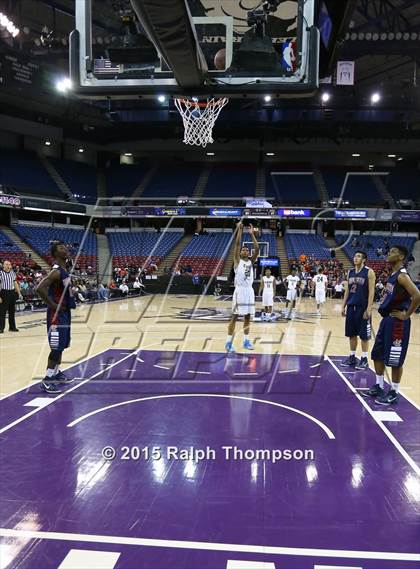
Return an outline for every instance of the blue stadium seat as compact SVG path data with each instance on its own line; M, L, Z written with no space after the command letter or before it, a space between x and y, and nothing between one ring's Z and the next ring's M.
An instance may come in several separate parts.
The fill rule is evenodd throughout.
M270 180L269 192L265 191L268 196L270 191L275 195L278 201L284 204L303 204L314 205L321 201L317 191L313 174L291 174L286 172L279 175L269 173L268 177Z
M90 165L74 161L62 160L54 158L50 158L48 159L69 187L71 191L79 202L91 204L95 204L97 197L97 183L96 168Z
M176 264L179 267L190 267L193 274L197 273L204 276L208 276L221 273L224 265L224 260L229 250L232 237L232 233L221 233L211 232L206 235L195 235L185 248L181 253Z
M107 234L110 249L113 259L113 266L123 266L132 265L141 266L147 259L152 262L159 264L164 257L166 257L184 235L182 231L158 233L146 231L138 232L130 232L111 232Z
M384 200L378 191L372 176L368 172L360 174L355 171L348 170L344 168L339 169L335 168L323 168L321 171L323 176L329 198L332 199L341 197L350 202L350 206L359 206L382 205ZM345 178L348 171L350 174L348 177L346 185L342 194Z
M411 199L416 202L420 202L420 171L415 168L396 168L392 170L388 179L387 188L395 200L406 199Z
M115 165L105 170L106 177L107 197L131 197L134 191L140 184L149 169L149 164L146 162L134 165Z
M202 168L193 164L184 167L168 165L163 165L159 170L152 178L141 197L156 198L162 198L166 197L175 198L179 196L192 196L201 172Z
M212 167L204 193L204 197L209 197L240 198L244 196L254 196L256 189L256 176L257 170L255 165L244 164L239 166L237 165L221 165L219 164Z
M305 233L286 233L284 240L286 249L289 259L298 259L303 252L306 255L312 255L317 259L321 260L330 258L330 249L323 236Z
M51 177L40 161L36 153L27 151L18 151L0 148L0 184L14 187L21 193L35 194L40 196L53 197L57 199L63 199L64 197L61 191Z
M340 244L346 243L343 248L348 257L352 259L357 250L362 250L366 252L368 256L368 261L378 261L380 260L385 261L384 257L377 254L377 250L385 247L385 239L387 239L390 247L399 244L404 246L411 252L414 246L416 239L413 237L402 236L404 237L382 235L380 236L366 235L362 236L356 235L352 236L348 234L338 234L336 238L337 243ZM354 238L358 243L353 246L353 242Z
M85 233L83 229L75 229L58 227L44 226L14 225L14 229L20 236L25 241L39 254L49 262L51 262L50 250L51 242L55 240L61 241L69 246L72 258L77 254L82 243ZM80 251L78 262L81 269L91 265L95 271L97 264L97 241L95 233L89 232L86 236Z
M261 243L268 243L268 256L277 256L277 243L275 234L269 233L263 233L256 239ZM242 243L247 243L248 246L252 240L249 234L245 233L242 238Z

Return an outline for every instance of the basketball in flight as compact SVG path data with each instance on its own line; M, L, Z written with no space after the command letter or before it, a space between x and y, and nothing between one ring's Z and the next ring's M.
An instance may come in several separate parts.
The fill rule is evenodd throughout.
M218 51L215 55L214 60L214 65L217 70L225 70L226 66L226 49L223 48Z

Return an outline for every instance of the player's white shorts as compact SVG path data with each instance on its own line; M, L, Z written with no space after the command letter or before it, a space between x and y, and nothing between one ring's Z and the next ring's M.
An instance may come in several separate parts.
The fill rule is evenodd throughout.
M297 294L297 290L295 289L288 289L287 292L287 297L286 297L288 301L292 301L296 300Z
M240 315L246 315L250 314L251 316L255 316L255 294L253 288L249 287L236 287L233 294L232 305L232 310L233 314Z
M325 303L326 299L325 290L317 290L316 289L315 294L316 303L319 304Z
M269 291L263 291L262 298L262 306L265 307L273 307L274 301L274 297L273 292Z

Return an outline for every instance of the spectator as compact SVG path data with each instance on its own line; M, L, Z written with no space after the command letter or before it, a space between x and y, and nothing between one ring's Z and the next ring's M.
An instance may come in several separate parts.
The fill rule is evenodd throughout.
M127 296L129 291L129 288L126 282L122 282L119 287L119 289L121 293L122 296Z
M145 287L145 286L142 281L139 277L137 277L134 282L133 285L133 289L135 290L141 295L142 292Z
M342 299L344 294L344 287L342 282L337 282L335 285L334 290L335 288L335 298Z
M214 296L216 297L220 297L222 293L222 289L219 283L216 283L214 291Z
M97 295L97 299L101 301L108 301L109 299L109 291L103 283L100 283L98 286Z

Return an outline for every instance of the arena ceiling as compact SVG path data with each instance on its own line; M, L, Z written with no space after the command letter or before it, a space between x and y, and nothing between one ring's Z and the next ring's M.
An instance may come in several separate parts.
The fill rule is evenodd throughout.
M255 137L291 135L298 124L303 137L323 134L330 136L366 136L366 132L373 136L420 137L420 2L416 0L356 0L354 10L337 48L337 58L356 60L356 87L336 88L325 85L320 87L332 89L334 95L327 108L320 103L319 95L307 100L282 101L280 112L276 104L263 105L260 100L236 100L230 108L229 123L235 123L235 135L242 138L245 129L252 129ZM162 109L152 100L81 102L72 97L63 102L61 97L36 102L30 110L24 97L12 97L0 89L0 99L4 111L21 115L49 112L51 121L67 121L68 128L75 128L75 119L82 123L85 135L89 136L88 124L93 125L90 135L110 136L110 125L112 125L112 137L143 137L136 126L140 123L154 124L159 137L169 137L174 135L179 118L172 111L162 115ZM68 35L74 27L74 0L2 0L0 9L9 14L22 31L14 47L41 62L66 72L68 68ZM101 9L95 13L93 35L98 43L121 33L121 22L112 7L113 0L100 0ZM372 130L372 118L369 100L373 89L381 92L383 100ZM222 136L233 136L221 122ZM8 39L2 38L0 48L7 46ZM53 42L42 41L52 33Z

